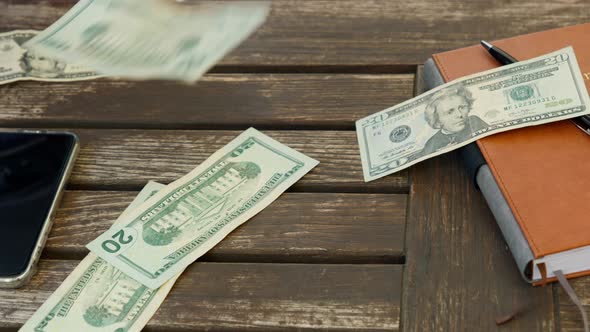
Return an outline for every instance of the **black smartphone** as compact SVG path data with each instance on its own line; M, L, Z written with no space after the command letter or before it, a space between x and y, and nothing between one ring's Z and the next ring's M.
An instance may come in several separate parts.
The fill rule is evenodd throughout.
M0 287L13 288L22 286L29 280L33 273L51 227L52 219L58 204L67 179L71 171L79 147L76 134L65 132L25 131L0 131Z

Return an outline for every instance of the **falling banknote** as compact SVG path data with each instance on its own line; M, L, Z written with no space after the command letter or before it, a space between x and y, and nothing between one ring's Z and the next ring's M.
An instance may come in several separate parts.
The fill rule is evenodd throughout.
M34 30L16 30L9 32L0 34L0 84L8 83L21 80L51 81L58 82L86 80L101 77L98 74L82 66L68 64L38 55L31 51L28 51L21 46L27 41L39 33Z
M158 289L150 289L126 275L102 259L90 252L57 289L21 328L19 332L47 332L80 331L90 332L107 331L128 332L141 331L166 297L177 277L175 277ZM123 217L144 201L155 194L165 186L154 182L149 182L118 219L113 227L121 223Z
M371 181L406 168L421 161L456 149L476 140L499 132L581 116L589 113L589 97L572 48L567 48L529 60L472 75L450 82L405 102L356 121L356 127L365 181Z
M91 251L133 278L150 288L157 288L182 270L213 247L233 230L269 205L287 189L318 164L318 162L268 137L254 129L250 128L211 156L202 164L186 175L167 186L129 214L123 217L124 221L104 233L87 246Z
M241 2L180 4L170 0L81 0L59 20L25 44L25 48L42 55L68 63L79 63L95 70L101 74L136 79L148 79L152 78L181 80L189 82L195 81L226 54L240 43L265 21L271 4L264 2Z

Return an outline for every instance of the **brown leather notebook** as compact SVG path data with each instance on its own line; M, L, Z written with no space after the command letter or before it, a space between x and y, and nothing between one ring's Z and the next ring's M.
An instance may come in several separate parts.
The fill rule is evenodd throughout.
M531 263L531 278L534 284L555 280L552 271L561 270L568 278L590 274L590 137L577 128L570 120L530 127L501 133L481 139L477 143L502 194L509 206L534 257ZM590 23L540 32L491 42L519 60L525 60L572 45L588 90L590 83ZM475 45L433 55L433 59L444 80L449 81L470 74L500 66L482 46Z

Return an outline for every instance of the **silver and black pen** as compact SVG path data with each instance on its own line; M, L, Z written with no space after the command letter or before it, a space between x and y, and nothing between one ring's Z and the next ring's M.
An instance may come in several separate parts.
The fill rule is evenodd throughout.
M503 50L493 45L486 41L481 40L481 44L501 65L506 65L518 62L516 59ZM586 134L590 135L590 116L585 115L576 118L572 118L571 121L581 130Z

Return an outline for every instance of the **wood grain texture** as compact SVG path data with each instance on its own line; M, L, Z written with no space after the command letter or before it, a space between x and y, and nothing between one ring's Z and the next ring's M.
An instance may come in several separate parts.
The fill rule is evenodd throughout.
M272 10L266 23L245 42L220 62L226 66L257 66L261 67L289 65L312 66L382 66L384 70L391 70L396 66L421 64L433 53L478 43L480 39L493 40L546 29L586 22L590 17L590 11L585 0L539 2L534 0L508 1L499 0L451 1L425 0L415 1L356 0L336 1L290 1L273 1ZM33 28L44 29L68 10L76 0L4 0L0 5L0 29L5 30Z
M101 79L81 82L53 83L26 81L0 86L0 121L3 126L20 127L62 127L113 128L200 129L241 128L248 126L283 129L288 128L323 128L352 130L356 120L406 100L412 96L413 74L395 75L295 74L214 74L205 76L194 85L171 82L155 81L139 82Z
M557 294L558 302L560 330L562 332L584 332L582 316L578 309L559 285L555 283L554 288ZM585 277L568 280L585 309L587 315L590 315L590 278Z
M286 193L257 215L237 229L202 258L209 261L314 262L365 263L401 263L403 259L406 195L370 194L290 193ZM66 191L44 250L44 257L82 259L88 252L85 245L107 230L138 192L80 191Z
M522 280L515 263L498 227L481 194L475 189L466 172L459 163L457 153L453 152L426 161L412 168L412 179L406 237L406 259L402 308L413 308L402 312L403 328L407 331L552 331L556 330L552 287L534 287ZM513 321L501 326L496 325L495 318L508 315L524 308L526 312L521 312Z
M73 129L80 137L81 147L69 184L77 188L91 189L99 187L132 190L138 190L151 180L166 184L184 175L203 162L213 153L234 139L242 131L212 131L108 130L95 130ZM289 189L297 191L360 192L387 192L406 193L408 189L407 171L403 171L369 183L364 182L356 135L355 131L262 131L267 135L315 159L321 163Z
M319 328L329 331L347 330L370 331L396 331L399 327L401 280L401 266L397 265L247 264L215 263L195 263L187 268L147 326L146 331L233 331L237 329L254 331L297 330L305 331ZM0 328L15 332L50 295L76 266L78 261L42 260L39 266L39 271L28 285L18 290L0 290Z

